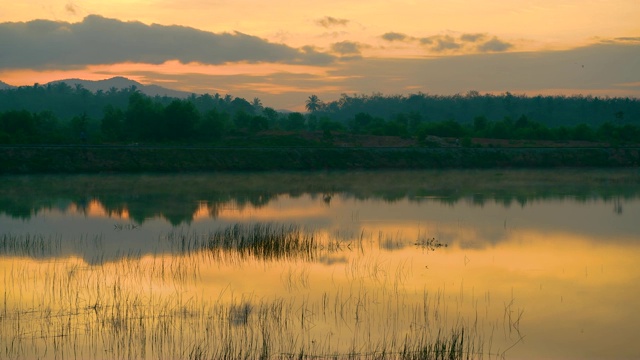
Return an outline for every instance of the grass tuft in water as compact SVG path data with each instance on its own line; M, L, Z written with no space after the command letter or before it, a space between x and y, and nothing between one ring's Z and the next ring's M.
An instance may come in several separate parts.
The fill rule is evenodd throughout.
M249 256L264 260L284 260L293 258L310 261L316 259L320 248L313 233L304 231L298 225L290 224L256 223L254 224L236 224L204 234L174 232L167 235L167 239L170 243L172 249L184 253L197 252L204 249L215 254L232 251L242 259Z

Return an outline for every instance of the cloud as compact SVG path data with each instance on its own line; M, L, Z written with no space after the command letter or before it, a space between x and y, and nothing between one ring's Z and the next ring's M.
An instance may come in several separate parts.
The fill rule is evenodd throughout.
M69 13L75 15L77 14L77 5L72 2L68 2L65 6L65 10Z
M486 35L485 34L477 33L475 34L463 34L460 36L460 40L466 42L474 42L485 39L486 37Z
M125 73L116 69L112 73L104 72L109 77L119 75L132 77L143 83L171 84L169 87L197 93L227 93L249 99L257 97L270 107L304 110L305 101L310 94L316 94L326 101L338 99L341 94L368 94L380 92L387 94L402 94L422 92L432 94L452 95L458 93L464 94L473 89L481 92L502 93L507 91L517 94L584 94L640 97L640 74L637 70L640 65L640 44L597 44L586 47L562 51L528 52L492 52L418 59L363 58L350 61L336 62L333 66L322 68L320 72L304 71L294 73L286 69L273 73L261 74L254 70L235 74L205 73L196 71L168 72L151 66L143 70Z
M358 43L347 41L343 41L341 42L335 43L331 45L332 51L341 55L361 55L361 47L363 46Z
M513 47L513 45L507 42L502 41L497 38L498 37L493 37L492 39L478 46L478 50L481 52L500 52L505 51Z
M423 38L419 40L422 45L433 45L429 47L431 51L437 52L441 52L451 50L455 50L459 49L463 46L457 42L456 39L451 36L447 35L437 35L429 37Z
M442 35L436 35L425 37L415 37L401 33L393 32L388 32L381 36L384 40L389 41L416 42L430 51L437 53L456 53L499 52L505 51L510 49L514 46L512 44L494 37L487 41L481 42L488 38L488 34L476 33L466 33L456 37L448 34ZM475 47L473 44L477 44Z
M345 26L349 23L349 19L341 19L328 16L325 16L324 18L316 20L316 24L326 28L337 26Z
M395 41L402 41L409 40L412 38L402 33L394 32L387 32L381 36L384 40L392 42Z
M301 58L297 59L293 59L296 61L278 61L278 62L298 64L313 65L324 65L329 63L336 59L332 56L327 54L319 51L313 46L304 46L298 51L301 55Z
M640 43L640 37L616 37L618 38L614 38L614 41L625 43Z
M321 94L340 94L346 92L358 91L358 89L345 88L345 76L338 77L322 74L279 72L266 75L239 74L225 75L218 75L195 73L177 73L155 72L152 67L151 70L130 72L123 75L135 78L144 83L156 83L168 87L196 93L213 93L229 94L247 99L260 98L265 105L279 109L291 109L297 111L305 111L305 102L310 94L316 93ZM124 74L120 72L104 74L109 77Z
M502 93L506 92L535 94L539 93L606 94L613 96L640 96L640 92L632 86L620 85L640 83L640 74L637 70L640 65L640 44L594 44L594 45L563 51L525 52L492 52L422 59L366 59L345 63L338 69L329 72L328 76L338 77L346 76L341 86L351 89L356 89L361 93L383 92L388 94L393 93L422 92L436 94L448 94L465 93L472 89L484 92ZM326 99L330 96L318 93Z
M431 49L435 51L439 51L452 50L459 49L462 45L458 44L454 38L450 36L444 36L437 39L436 38L437 45Z
M4 23L0 24L0 68L76 68L88 65L109 64L124 62L136 62L159 64L169 60L177 60L183 63L196 62L207 64L220 64L230 62L247 62L251 63L266 62L315 65L324 65L336 60L333 56L318 51L310 47L298 49L281 44L272 43L260 38L238 32L218 34L180 26L147 25L139 22L125 22L92 15L84 18L82 22L72 23L43 20L36 20L24 23Z
M434 41L433 37L424 37L426 38L421 38L419 39L419 43L422 45L430 45L434 43Z

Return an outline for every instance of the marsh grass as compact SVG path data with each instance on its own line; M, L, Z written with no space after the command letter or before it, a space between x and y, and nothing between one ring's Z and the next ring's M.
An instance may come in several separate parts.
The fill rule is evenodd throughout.
M230 253L241 259L251 257L267 261L290 260L296 259L306 261L314 261L324 254L353 249L351 242L344 244L339 240L319 241L315 232L305 230L294 224L257 223L253 224L236 224L205 233L190 232L186 233L180 230L170 232L164 238L169 242L171 251L187 254L194 252L206 251L210 254L219 258Z
M0 357L8 359L32 358L231 359L465 359L500 357L505 353L491 350L492 335L486 338L477 316L483 309L476 304L475 318L468 318L455 310L462 304L463 288L458 299L450 300L442 290L435 293L405 287L405 280L412 275L409 263L392 264L377 256L349 256L335 266L343 268L344 276L326 286L315 285L328 274L313 272L318 261L332 252L363 247L343 240L321 239L292 225L257 224L231 226L205 234L174 232L163 237L177 247L177 255L159 254L141 257L124 257L117 261L92 266L79 259L71 258L43 261L0 257L0 269L4 269L0 308ZM216 286L207 282L204 275L211 267L224 271L236 269L250 277L255 269L280 269L284 289L272 293L249 292L235 293L230 280L227 286ZM492 326L519 340L522 314L513 301L505 305L502 325L497 319Z
M60 253L62 240L61 236L47 236L40 234L28 234L30 233L19 235L6 233L0 235L0 255L9 256L25 256L37 258L51 256L55 255Z

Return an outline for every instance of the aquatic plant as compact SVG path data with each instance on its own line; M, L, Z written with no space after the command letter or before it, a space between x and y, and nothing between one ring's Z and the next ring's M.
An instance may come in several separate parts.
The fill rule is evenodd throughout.
M46 236L41 234L29 234L29 233L21 235L6 233L4 234L0 234L0 255L26 256L37 257L51 256L59 253L61 246L61 237L50 235Z
M477 320L479 312L487 311L475 302L476 318L467 318L453 309L460 307L462 299L452 301L441 292L416 291L405 287L404 283L411 270L406 262L392 265L377 256L360 254L333 265L344 270L344 276L325 287L312 286L322 273L313 272L311 266L326 266L316 262L333 251L349 251L343 240L318 238L294 225L254 224L230 226L204 234L175 232L164 237L180 250L174 255L160 253L141 257L123 257L116 261L91 265L72 257L53 261L11 260L11 266L0 266L5 271L0 278L0 356L7 359L30 358L49 358L224 359L471 359L505 355L490 348L492 337L486 338ZM252 271L268 270L273 267L282 269L283 289L270 296L249 292L235 293L231 283L221 287L207 281L204 269L243 272L250 278ZM522 338L519 328L523 313L512 300L505 309L502 328L518 341Z

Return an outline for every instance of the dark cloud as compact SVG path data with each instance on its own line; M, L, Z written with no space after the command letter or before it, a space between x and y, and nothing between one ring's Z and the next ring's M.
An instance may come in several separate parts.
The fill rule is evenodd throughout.
M447 35L439 35L426 38L421 38L420 43L424 45L431 45L429 49L435 52L440 52L452 50L458 50L463 46L457 42L456 39L451 36Z
M334 43L331 47L332 51L341 55L360 55L361 51L361 45L355 42L345 41Z
M45 20L36 20L24 23L0 23L0 68L68 68L81 67L91 64L112 64L126 61L159 64L169 60L177 60L184 63L197 62L208 64L220 64L230 62L267 62L320 65L332 62L335 58L309 47L297 49L281 44L272 43L257 37L237 32L218 34L180 26L147 25L139 22L126 22L92 15L77 23L58 22Z
M501 52L512 48L513 44L500 40L494 36L493 38L487 41L483 41L487 38L486 34L475 33L477 34L463 34L456 38L450 35L436 35L428 37L419 38L418 41L421 45L425 46L430 50L434 52ZM477 46L473 46L472 44L478 44Z
M349 23L349 19L341 19L328 16L325 16L324 18L316 20L316 24L317 24L321 26L327 28L335 26L345 26Z
M498 37L493 37L492 39L478 46L478 50L481 52L500 52L505 51L513 47L513 45L507 42L502 41L497 38Z
M589 46L563 51L529 52L504 52L484 53L423 59L366 59L346 63L334 72L330 72L328 76L345 77L342 86L363 93L382 91L386 93L402 93L422 91L426 93L443 94L465 93L471 89L487 92L501 93L505 91L535 93L539 91L548 93L556 88L561 94L571 90L576 94L598 94L621 95L638 94L637 88L632 88L630 84L640 83L640 44L597 44ZM321 95L327 99L331 96Z
M411 39L410 37L404 34L395 32L387 32L381 36L383 40L390 41L403 41Z
M320 36L328 38L338 38L343 37L349 34L348 32L344 31L329 31L331 32L326 32L320 35Z
M635 43L640 43L640 37L616 37L618 38L614 38L614 40L619 42L623 42L628 43L626 42Z
M486 36L485 34L477 33L475 34L463 34L460 36L460 40L466 42L474 42L482 40L486 38Z
M297 51L301 56L296 59L291 59L291 61L279 61L277 62L290 63L301 63L313 65L324 65L329 63L335 60L335 57L325 53L318 51L315 47L311 46L304 46ZM280 46L285 46L284 44Z
M495 36L486 42L488 35L481 33L465 33L457 37L450 35L436 35L425 37L414 37L406 34L395 32L389 32L382 35L381 38L390 42L396 41L407 42L416 42L433 52L441 53L470 52L501 52L513 48L513 44L500 40Z
M228 93L250 99L258 96L264 103L277 108L303 108L308 95L315 93L326 101L338 99L341 94L382 92L386 94L403 94L421 92L435 94L463 94L474 88L481 92L503 93L507 91L514 93L526 92L530 94L557 89L561 92L572 91L577 94L618 95L640 94L640 74L637 70L640 65L640 44L599 44L581 48L563 51L531 52L507 52L485 53L418 59L393 59L365 58L339 63L320 74L279 72L266 76L242 74L235 75L179 74L156 73L151 71L125 74L104 74L109 76L128 75L149 83L179 84L183 87L191 87L195 92Z

